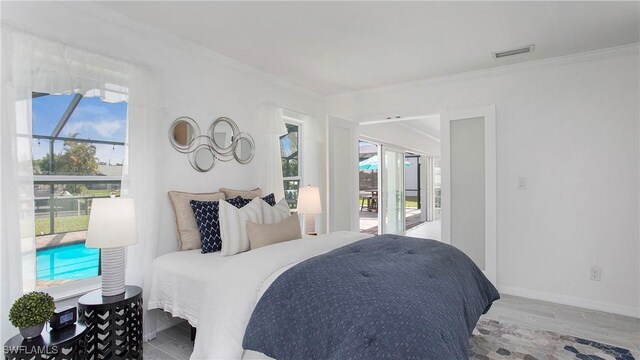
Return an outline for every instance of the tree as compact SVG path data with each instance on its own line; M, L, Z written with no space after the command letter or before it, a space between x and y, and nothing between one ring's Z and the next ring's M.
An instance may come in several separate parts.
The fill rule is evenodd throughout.
M50 166L50 154L47 153L39 162L40 172L47 174L52 173L66 175L96 175L98 172L98 162L96 156L96 148L93 144L71 140L64 141L63 151L59 154L54 154L53 163L54 171L52 172ZM72 193L80 193L85 187L82 185L67 185L64 189ZM71 134L70 138L75 138L78 134Z

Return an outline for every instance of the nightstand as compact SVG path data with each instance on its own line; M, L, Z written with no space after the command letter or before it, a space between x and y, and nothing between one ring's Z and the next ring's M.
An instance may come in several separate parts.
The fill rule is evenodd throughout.
M29 339L24 339L21 335L17 335L7 341L4 345L4 356L5 360L47 359L48 360L85 360L85 337L87 328L81 321L75 324L55 331L51 331L45 328L40 337Z
M142 288L135 286L126 286L125 294L103 297L100 289L86 294L78 300L78 318L87 324L86 344L86 359L92 360L116 358L121 359L142 359L143 304L142 293Z

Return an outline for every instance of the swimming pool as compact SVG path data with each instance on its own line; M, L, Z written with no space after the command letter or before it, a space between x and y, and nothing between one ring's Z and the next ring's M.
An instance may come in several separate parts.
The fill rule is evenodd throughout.
M37 271L37 280L75 280L98 276L100 249L86 248L83 243L76 243L38 250L36 251Z

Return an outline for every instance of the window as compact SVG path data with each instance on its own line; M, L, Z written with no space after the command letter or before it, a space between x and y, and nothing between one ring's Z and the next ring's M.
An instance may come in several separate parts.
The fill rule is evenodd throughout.
M285 197L289 205L290 209L295 210L297 206L298 191L300 186L301 179L300 158L300 124L286 123L287 133L280 137L280 144Z
M433 168L433 176L434 196L435 218L439 218L441 213L441 164L439 158L435 158Z
M92 199L113 195L119 196L120 190L126 130L127 102L107 103L96 97L87 97L80 95L52 95L44 93L32 93L32 121L33 135L32 144L34 183L37 286L42 288L99 276L100 249L89 249L84 246Z

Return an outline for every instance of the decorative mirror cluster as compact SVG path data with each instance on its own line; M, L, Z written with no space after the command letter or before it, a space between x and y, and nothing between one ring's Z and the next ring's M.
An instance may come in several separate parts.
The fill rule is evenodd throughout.
M191 166L199 172L206 172L212 169L217 161L228 161L235 160L242 164L248 164L253 159L255 152L255 144L251 135L240 131L239 127L231 118L221 117L215 120L206 134L202 135L198 124L190 117L180 117L173 122L169 132L170 143L177 151L188 155Z

